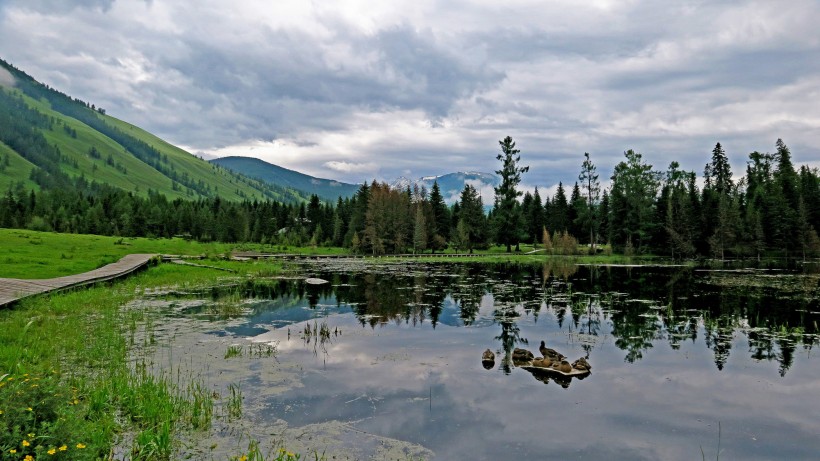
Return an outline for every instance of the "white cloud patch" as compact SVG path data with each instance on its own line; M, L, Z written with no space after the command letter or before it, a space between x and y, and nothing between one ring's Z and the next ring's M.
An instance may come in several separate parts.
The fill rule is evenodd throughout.
M330 161L324 163L324 166L335 171L345 173L372 173L378 170L378 165L372 162L364 163L357 163L341 161Z

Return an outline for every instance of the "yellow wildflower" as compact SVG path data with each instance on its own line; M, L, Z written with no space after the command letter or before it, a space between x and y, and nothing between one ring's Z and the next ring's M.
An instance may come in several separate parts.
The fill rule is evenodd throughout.
M243 455L237 460L240 461L247 461L248 458L247 455Z
M50 455L54 455L56 453L56 449L54 448L52 448L47 451L47 453Z
M27 447L30 446L30 442L29 441L24 439L21 444L23 447Z
M34 461L34 458L30 455L26 455L26 458L25 456L24 461Z
M34 410L30 407L27 407L26 410L30 412Z
M76 448L81 449L85 448L86 446L85 444L81 443L77 443Z
M17 453L17 450L15 449L11 449L10 448L9 453L13 454Z
M66 451L67 449L67 445L63 444L65 445L63 445L59 447L59 451Z
M35 436L35 434L33 433L29 433L26 435L30 438L34 438Z

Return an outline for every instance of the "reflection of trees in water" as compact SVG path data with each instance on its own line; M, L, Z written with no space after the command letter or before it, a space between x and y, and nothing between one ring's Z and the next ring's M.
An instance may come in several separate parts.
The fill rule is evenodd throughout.
M707 346L713 350L715 364L719 370L722 370L729 357L734 339L734 332L738 326L737 319L731 316L724 315L716 318L704 318L705 340Z
M504 356L501 361L500 367L505 374L510 374L512 367L512 352L517 344L521 341L519 328L514 320L515 316L509 316L498 319L498 322L501 327L501 333L493 339L499 340L501 343Z
M451 295L453 299L458 307L460 316L465 325L471 325L475 320L478 314L483 296L490 292L489 282L487 280L487 272L474 265L468 265L460 267L457 273L457 277L453 278L451 282Z
M521 314L518 309L522 309L527 313L540 309L540 301L534 302L540 299L537 292L537 287L532 283L534 272L532 267L520 266L506 266L498 273L506 276L501 283L495 283L491 286L495 308L493 314L495 320L501 327L501 333L494 338L500 342L504 355L500 367L504 373L509 374L512 368L512 353L517 344L528 344L528 339L520 337L520 329L517 324L517 319Z
M578 272L580 266L577 265L575 260L571 258L548 258L542 265L542 284L545 284L552 277L566 282L567 280Z
M612 313L612 334L616 339L614 344L621 349L627 351L625 360L631 363L644 357L643 352L653 347L653 340L660 339L661 325L654 313L645 302L627 302L623 310L617 310Z
M377 274L373 273L355 274L340 279L334 279L334 284L345 284L336 290L337 303L351 305L361 324L373 327L388 323L419 325L429 320L435 328L448 291L440 285L442 280L418 270L404 276L397 276L393 274Z
M818 341L817 316L811 317L806 313L820 310L817 301L811 301L804 297L784 303L773 286L763 289L740 288L719 290L696 277L691 267L673 270L645 268L589 270L589 274L581 272L579 277L563 280L552 276L552 267L545 267L541 282L544 287L544 304L555 314L559 327L563 328L568 316L572 314L572 326L581 333L594 334L604 319L610 319L615 345L626 351L625 361L637 361L659 340L665 337L672 349L679 349L683 341L696 341L701 324L704 329L704 342L713 352L716 366L721 370L728 359L737 332L742 331L749 336L751 357L762 360L777 360L784 375L793 362L796 348L801 343L808 352ZM592 346L585 344L588 351Z
M818 326L820 306L813 291L805 289L797 296L788 297L776 287L717 286L691 268L657 268L580 267L562 258L554 258L539 266L493 265L472 264L440 266L413 266L412 272L358 273L352 272L327 274L332 284L308 286L301 282L279 281L245 288L255 296L307 298L311 306L335 293L339 304L350 304L364 326L393 322L417 325L429 320L435 327L447 296L451 296L465 326L475 322L484 296L493 293L493 318L502 329L496 338L504 352L501 368L509 372L511 351L519 344L527 344L527 339L521 337L517 323L520 316L532 314L537 318L542 306L554 314L560 328L581 335L598 336L608 321L616 346L626 351L625 361L637 361L659 341L666 341L672 349L679 349L685 341L696 342L700 327L704 329L704 343L713 351L715 364L720 370L726 364L738 331L748 336L750 354L753 359L778 361L782 375L792 366L799 344L808 351L818 342ZM582 344L588 354L596 342L592 340Z

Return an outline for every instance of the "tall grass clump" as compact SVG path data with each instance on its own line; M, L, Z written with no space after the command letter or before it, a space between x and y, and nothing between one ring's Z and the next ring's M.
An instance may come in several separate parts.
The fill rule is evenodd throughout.
M0 459L49 459L80 460L109 459L114 450L115 440L131 440L131 447L116 447L120 453L132 459L170 459L174 456L177 431L209 430L213 415L214 395L201 380L194 377L172 380L168 370L158 370L142 361L129 365L129 344L133 347L133 333L146 319L122 307L146 288L179 284L212 284L221 273L182 266L160 265L122 281L109 285L29 298L10 308L0 309Z

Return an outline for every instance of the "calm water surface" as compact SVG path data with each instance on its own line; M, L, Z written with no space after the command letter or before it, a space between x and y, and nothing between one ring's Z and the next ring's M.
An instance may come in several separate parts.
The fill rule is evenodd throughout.
M300 280L280 280L254 286L245 314L227 323L204 316L197 305L174 312L206 324L206 336L276 344L278 362L299 363L299 385L268 393L263 390L279 385L250 365L240 378L250 420L280 419L295 427L339 420L362 434L406 441L431 450L433 459L702 459L715 459L720 444L720 459L818 459L820 447L820 365L813 350L818 341L820 277L811 274L755 270L719 271L677 267L591 267L552 263L544 266L399 264L384 266L331 262L302 265L300 274L330 280L326 285L309 285ZM527 348L536 354L541 340L573 360L586 356L594 369L584 380L555 380L534 375L508 360L513 347ZM488 348L497 355L489 370L482 366L481 355ZM317 337L312 332L325 326L329 334ZM226 358L215 356L213 368Z

